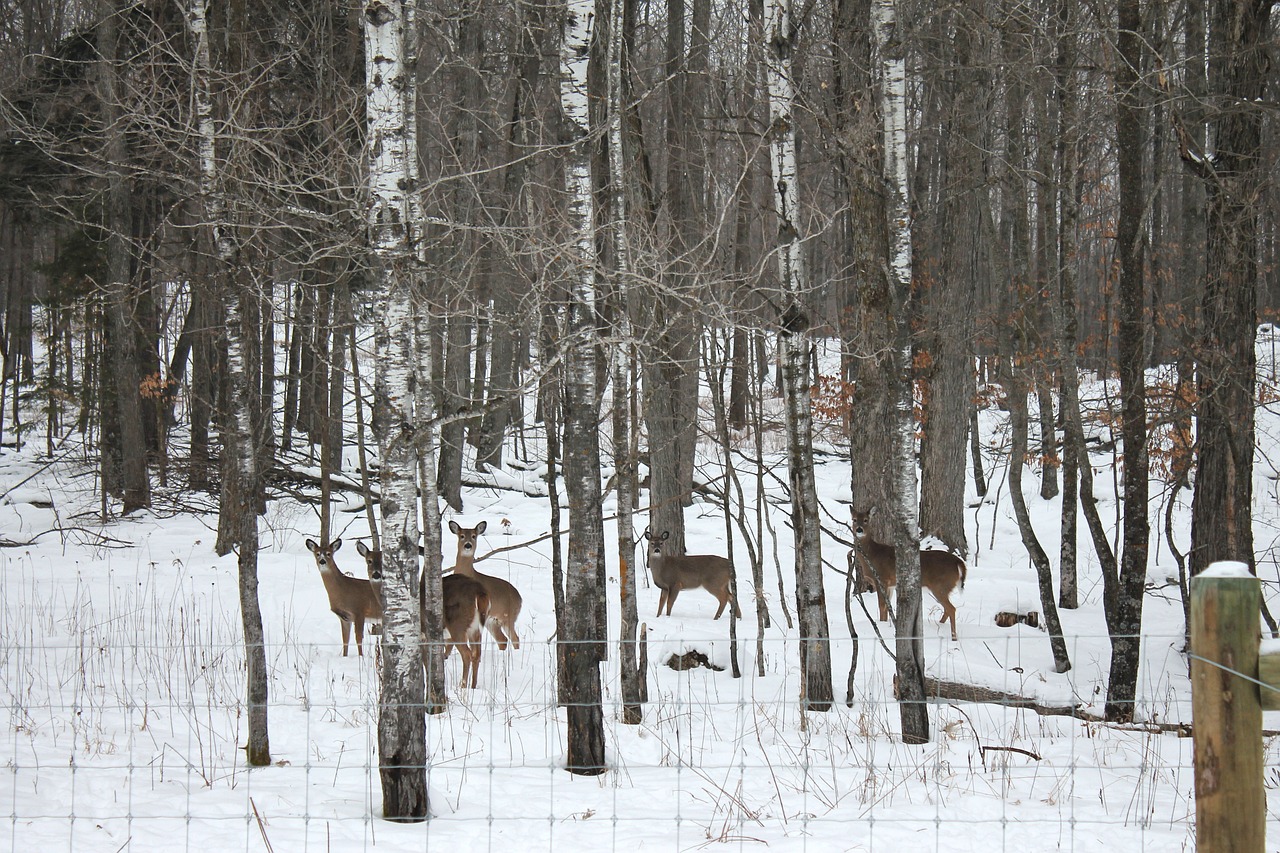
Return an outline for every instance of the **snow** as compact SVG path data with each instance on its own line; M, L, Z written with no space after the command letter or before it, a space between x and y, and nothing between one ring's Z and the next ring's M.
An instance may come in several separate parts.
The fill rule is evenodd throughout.
M1220 561L1212 564L1197 577L1208 578L1238 578L1249 579L1254 577L1245 563L1232 561Z
M873 593L851 604L860 654L850 705L844 691L852 651L843 611L845 549L824 535L825 577L837 703L828 713L800 714L796 631L787 628L778 590L778 566L793 619L791 536L776 484L765 497L776 539L766 530L763 588L773 625L758 638L744 541L733 542L745 618L737 627L741 679L732 678L728 618L712 621L716 601L702 589L681 593L671 617L653 618L659 592L639 572L639 611L649 630L649 700L641 726L622 726L615 653L604 666L609 774L589 779L564 773L565 718L555 706L547 500L514 472L465 489L462 525L489 520L477 568L512 581L524 593L520 651L501 652L486 638L478 690L459 690L460 660L448 661L449 709L427 721L432 821L408 826L382 820L376 742L378 679L373 656L341 658L339 629L303 540L318 533L314 507L280 496L262 520L260 587L270 674L271 768L244 767L243 677L235 557L213 555L216 521L206 498L159 488L153 510L100 523L94 470L72 436L55 461L42 458L43 440L0 450L0 542L29 544L0 548L0 718L1 850L421 850L690 849L1026 851L1183 850L1194 849L1192 741L1169 730L1192 719L1178 588L1154 585L1145 604L1137 724L1123 727L989 702L935 701L929 707L933 739L922 747L901 744L891 662L876 634L893 648L891 625L878 623ZM926 594L924 652L929 676L1058 706L1101 712L1109 658L1099 570L1081 530L1081 609L1060 612L1074 669L1055 674L1046 632L1023 625L998 629L994 613L1043 609L1000 476L990 495L966 494L970 576L959 601L959 642L935 622L941 610ZM841 455L822 453L814 471L829 533L847 538L848 467ZM700 553L728 553L719 508L700 498L687 512L690 548ZM1060 501L1041 501L1028 481L1033 520L1048 552L1056 555ZM1279 504L1260 473L1255 510L1260 553L1280 518ZM1098 496L1105 519L1116 515L1110 456L1098 454ZM725 671L667 669L666 657L697 648ZM1259 410L1260 453L1280 446L1280 419L1266 407ZM363 513L337 513L334 536L367 536ZM617 560L608 555L611 636L618 636ZM1279 607L1274 563L1263 559L1258 569L1273 612ZM1183 493L1173 515L1180 545L1189 541L1189 494ZM999 443L1005 414L982 410L983 437ZM715 483L717 451L702 446L698 479ZM1267 779L1280 772L1279 739L1264 737ZM344 549L338 565L359 576L364 566ZM1265 790L1270 814L1280 813L1280 785ZM749 516L762 499L744 476ZM1153 538L1152 561L1169 560L1167 545ZM1153 480L1153 514L1169 498ZM1271 820L1268 850L1280 844L1280 825ZM1265 713L1264 728L1280 730L1280 712ZM456 540L445 535L445 566L451 565ZM818 422L819 441L831 441L833 425ZM615 542L613 521L606 520L605 542Z

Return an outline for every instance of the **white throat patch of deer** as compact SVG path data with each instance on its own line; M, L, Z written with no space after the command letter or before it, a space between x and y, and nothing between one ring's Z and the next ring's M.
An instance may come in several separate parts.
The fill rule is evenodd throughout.
M732 575L732 565L727 558L717 555L669 555L664 552L664 546L670 538L670 531L664 531L660 536L654 537L646 530L643 537L649 542L649 567L655 584L661 591L657 616L662 616L664 608L669 617L675 601L681 590L704 588L720 602L714 618L718 620L731 600L730 583ZM737 618L742 618L737 602L733 600L733 615Z
M865 583L876 591L879 604L880 621L888 621L888 598L897 583L896 548L876 541L868 531L872 510L862 512L852 512L852 525L858 546L856 550L858 571ZM967 574L966 564L960 557L947 551L929 549L920 551L921 588L929 590L944 609L939 624L950 621L952 641L958 640L956 624L956 609L948 597L958 587L963 589Z
M307 538L305 545L314 557L327 593L331 610L340 620L343 645L343 656L347 656L351 629L354 624L358 655L363 656L363 641L365 622L371 623L371 633L376 633L381 624L382 616L381 601L369 580L348 576L338 569L333 555L341 548L342 540L337 539L327 546L321 546Z
M499 650L505 650L509 641L513 649L519 649L520 643L515 624L522 609L522 597L516 588L506 580L476 571L474 565L479 536L487 529L487 522L482 521L473 528L463 528L455 521L449 520L449 529L458 539L457 557L453 569L454 575L463 576L478 582L483 588L489 602L487 618L483 622L497 642Z

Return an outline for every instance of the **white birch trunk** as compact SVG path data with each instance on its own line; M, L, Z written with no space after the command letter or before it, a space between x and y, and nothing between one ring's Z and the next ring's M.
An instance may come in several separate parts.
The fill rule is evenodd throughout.
M612 192L610 217L614 243L615 335L611 365L613 392L614 457L618 508L617 535L619 552L621 629L619 652L624 724L640 724L643 720L642 704L645 696L645 672L638 662L640 656L637 644L638 617L636 575L634 517L637 492L635 436L630 416L630 396L633 335L630 317L629 281L631 270L627 229L626 178L623 162L623 41L622 37L624 0L611 0L609 6L607 60L608 96L608 160Z
M383 668L378 733L384 816L394 821L426 820L428 813L425 765L424 693L421 622L418 590L417 425L429 421L430 413L414 412L411 386L415 356L414 315L410 293L418 225L414 58L415 8L413 0L371 0L364 5L368 144L368 234L377 276L375 324L375 430L381 457L382 544L384 565Z
M778 244L776 248L781 288L780 342L787 427L795 559L797 609L800 623L801 703L806 710L826 711L831 708L833 693L829 635L822 570L819 511L813 467L811 398L808 372L809 324L804 299L808 284L804 263L798 200L799 187L794 116L795 92L792 76L792 57L797 29L790 0L771 0L766 10L765 46L770 122L769 131L775 210L778 221Z
M223 327L226 341L230 420L223 431L224 452L231 456L231 482L223 483L220 512L233 515L239 574L239 592L246 651L249 738L246 752L251 765L270 765L267 719L268 690L263 628L258 596L257 462L245 365L244 299L249 298L237 280L238 251L227 215L227 206L218 157L218 141L210 79L212 68L206 0L191 0L187 11L188 25L194 41L193 86L197 118L199 186L205 220L214 254L214 284L225 300L226 315Z
M896 0L873 0L872 22L879 75L879 95L883 135L885 182L888 195L885 206L889 256L887 262L891 314L894 326L896 380L889 387L895 388L895 439L893 485L898 586L895 630L900 707L904 742L924 743L930 739L924 687L917 488L911 334L909 308L912 267L906 127L906 80L903 48L896 34Z
M566 624L559 628L562 641L568 644L564 660L569 670L565 683L568 692L567 771L581 775L596 775L606 770L601 685L599 666L605 655L606 627L598 612L606 591L600 574L604 543L599 472L598 391L596 380L596 353L598 348L593 196L587 135L589 128L587 81L592 3L588 0L568 0L561 53L561 106L568 132L573 134L566 166L566 187L575 243L567 273L572 277L568 310L568 339L565 360L565 429L564 468L570 508L569 537L566 567Z

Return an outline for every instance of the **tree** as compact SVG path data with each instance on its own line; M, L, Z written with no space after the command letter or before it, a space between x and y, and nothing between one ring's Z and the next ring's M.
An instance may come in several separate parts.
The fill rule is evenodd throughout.
M830 643L822 572L820 518L813 467L812 420L809 373L809 310L805 303L807 282L805 271L799 203L800 182L797 169L795 99L793 60L799 28L790 0L772 0L767 7L765 44L770 114L769 131L774 190L774 207L778 222L779 313L782 384L786 408L786 425L795 562L797 607L800 631L801 705L806 710L826 712L832 706L833 694Z
M150 505L150 490L145 443L133 314L134 295L132 254L129 241L133 231L133 208L129 184L127 151L118 66L120 59L118 52L120 11L111 0L102 2L103 19L98 28L99 78L107 190L103 221L106 229L107 261L106 303L109 371L115 387L104 387L106 401L113 403L103 416L112 415L119 439L118 454L113 454L119 472L107 471L104 488L114 483L123 499L122 513L127 514Z
M1117 98L1116 140L1118 163L1119 207L1116 254L1119 261L1118 355L1124 450L1123 543L1117 582L1107 592L1106 608L1112 649L1105 714L1109 720L1129 721L1133 718L1140 654L1142 605L1145 592L1149 542L1147 421L1145 376L1147 331L1144 316L1146 308L1142 226L1147 201L1143 173L1143 152L1147 146L1141 123L1143 105L1139 84L1142 56L1140 0L1121 0L1119 8L1115 85Z
M1264 110L1261 105L1269 84L1269 26L1272 4L1263 0L1219 0L1208 4L1209 14L1208 131L1213 153L1200 150L1192 133L1182 132L1183 162L1204 181L1206 191L1207 261L1200 316L1197 420L1198 455L1192 511L1192 575L1197 574L1217 560L1238 560L1254 566L1252 493L1254 448L1254 401L1258 202L1268 155L1263 136Z
M568 155L565 171L567 205L575 243L566 273L572 277L568 290L564 409L565 415L564 468L570 508L569 538L566 567L565 620L559 624L559 641L566 646L567 730L567 771L579 775L598 775L606 770L600 665L606 654L606 626L599 606L606 594L602 573L604 541L601 500L598 418L596 282L595 220L588 132L591 128L587 99L603 94L588 91L587 75L591 38L601 39L599 27L593 33L590 24L593 10L591 0L565 0L560 90ZM601 0L599 20L609 20L608 0Z
M423 673L418 589L417 424L430 424L433 412L413 411L414 308L412 295L422 221L416 198L418 173L415 123L416 83L415 71L416 11L414 0L369 0L364 7L368 134L370 146L368 224L376 281L375 350L375 430L380 450L384 605L382 648L383 660L378 739L384 817L398 821L416 821L428 818Z
M898 34L896 0L873 0L871 11L873 35L879 75L879 108L883 129L884 173L887 196L884 208L888 247L887 259L890 321L893 332L893 356L887 361L894 374L885 384L893 391L894 414L893 435L894 454L888 477L892 494L898 579L897 612L895 621L898 689L904 743L925 743L930 739L927 710L925 706L917 495L916 484L913 361L911 337L910 294L912 267L910 210L907 171L905 47Z
M220 503L220 528L230 531L228 546L235 546L238 558L240 602L246 654L249 735L246 751L250 765L263 766L271 764L267 723L268 680L262 619L258 598L258 456L251 414L251 391L247 379L245 302L253 297L239 280L240 269L239 248L227 212L225 167L214 115L215 100L209 77L213 71L206 3L202 0L191 0L187 17L195 45L193 80L196 102L200 192L205 220L206 244L211 251L212 288L227 308L222 331L226 356L228 398L222 431L225 474Z

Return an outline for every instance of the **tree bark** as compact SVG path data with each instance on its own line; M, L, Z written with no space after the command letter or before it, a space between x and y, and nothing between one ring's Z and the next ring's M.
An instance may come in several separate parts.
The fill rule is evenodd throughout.
M770 137L775 209L778 223L778 256L781 310L779 340L786 423L796 581L796 596L800 630L801 706L808 711L829 711L833 701L830 643L822 570L820 516L813 466L812 415L809 374L809 310L805 304L808 286L801 240L795 118L794 55L799 24L789 0L769 0L765 44L770 113Z
M588 91L589 38L600 38L599 28L592 34L589 24L594 10L591 0L566 0L562 55L561 102L569 153L565 171L567 201L575 241L570 273L565 364L565 423L564 468L570 511L565 590L566 617L558 632L567 654L567 771L576 775L598 775L606 770L600 663L606 656L607 633L600 606L606 593L601 570L604 546L601 493L598 419L596 281L595 217L587 132L590 127L587 99L606 94Z
M1206 181L1207 275L1201 306L1197 434L1199 451L1192 511L1192 575L1198 574L1214 561L1237 560L1254 567L1252 494L1255 435L1254 397L1257 279L1257 227L1267 150L1262 136L1266 110L1262 105L1270 74L1268 39L1271 4L1262 0L1223 0L1210 5L1211 50L1206 104L1219 105L1208 117L1214 154L1207 160L1202 152L1189 149L1183 157Z
M229 541L219 543L238 550L239 588L246 657L248 725L247 759L251 766L270 765L268 729L268 681L262 619L257 593L258 547L257 508L258 482L257 452L252 419L252 392L248 382L244 301L252 297L239 280L239 248L227 213L224 156L214 121L215 94L210 83L212 64L205 0L191 0L187 21L195 42L194 85L196 100L200 188L206 223L207 245L212 249L214 290L224 296L227 310L223 327L228 395L222 421L223 468L224 476L220 504L220 533L226 529ZM235 39L238 22L232 21L230 38Z
M630 391L636 364L633 355L633 332L630 319L629 281L631 270L623 147L623 75L627 72L623 63L623 0L607 0L608 18L604 35L598 34L592 50L605 49L607 105L608 226L613 236L613 317L614 339L611 364L613 404L612 412L614 477L617 496L620 617L619 659L623 724L637 725L643 722L643 704L646 699L646 674L639 664L638 629L636 539L633 521L639 494L637 447L631 416Z
M429 423L434 412L414 412L411 382L414 369L414 311L410 292L422 217L416 200L417 166L415 47L416 8L413 0L368 0L364 6L368 136L370 148L368 226L376 278L374 420L381 461L383 580L382 686L379 703L378 741L384 817L397 821L420 821L428 818L421 613L418 590L417 425Z
M106 313L110 330L108 358L115 385L115 415L118 420L120 447L120 491L125 515L151 504L136 341L133 317L134 292L129 238L132 233L132 200L126 170L127 151L119 74L116 67L118 60L118 9L112 0L103 3L103 19L98 29L99 79L103 117L107 191L104 217L107 235L107 260Z
M1142 222L1146 203L1143 175L1143 154L1148 142L1142 131L1142 99L1138 88L1141 62L1141 17L1139 0L1121 0L1118 6L1118 49L1116 72L1119 214L1117 224L1116 250L1120 269L1118 288L1118 351L1124 456L1123 503L1123 538L1118 589L1109 621L1112 651L1105 712L1108 720L1127 722L1133 719L1140 656L1142 607L1146 580L1150 526L1148 515L1148 464L1145 389L1146 297L1143 264Z

